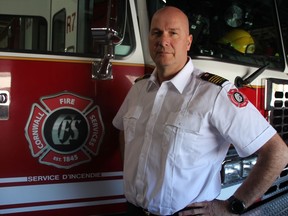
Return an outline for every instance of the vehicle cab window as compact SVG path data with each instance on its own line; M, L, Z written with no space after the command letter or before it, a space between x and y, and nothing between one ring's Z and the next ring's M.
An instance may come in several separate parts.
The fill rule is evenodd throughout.
M102 27L106 27L107 15L106 11L110 9L109 1L103 0L91 0L83 1L65 0L61 1L55 0L42 0L33 12L30 8L17 9L17 11L11 9L6 15L4 8L2 13L0 10L0 51L19 52L29 52L45 54L88 56L99 58L103 57L105 50L104 45L94 45L92 33L92 29L96 23L100 23ZM122 28L123 32L120 43L114 44L115 58L120 59L131 54L135 48L135 38L130 10L128 7L127 11L126 26ZM112 7L116 10L112 12L114 16L120 19L124 19L124 15L119 16L119 12L124 13L126 9L120 7L124 7L123 1L114 1ZM99 16L99 11L103 11L102 16ZM11 11L15 11L14 15ZM104 24L100 22L104 20Z
M280 0L278 1L278 5L279 17L281 27L282 39L283 39L284 47L286 58L287 58L288 58L288 20L287 21L288 11L288 1ZM287 59L287 63L288 61L288 59Z
M284 71L284 55L282 49L281 42L275 9L275 5L273 0L257 0L253 1L245 0L226 0L220 3L216 0L185 0L181 1L173 0L157 1L158 8L164 5L176 6L185 12L189 19L190 25L190 31L193 35L193 43L189 55L195 59L204 57L226 62L260 67L269 63L269 68L280 71ZM149 10L151 17L155 9L156 2L147 0Z

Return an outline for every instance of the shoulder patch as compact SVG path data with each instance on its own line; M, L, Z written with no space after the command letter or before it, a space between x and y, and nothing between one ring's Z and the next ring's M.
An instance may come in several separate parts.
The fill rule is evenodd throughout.
M143 76L136 78L134 82L136 83L137 82L141 80L150 78L151 74L144 74Z
M239 108L246 107L248 103L249 102L247 97L237 89L230 89L227 95L228 95L228 96L230 100L235 106Z
M207 81L220 86L227 81L228 81L228 80L224 78L217 75L206 72L202 74L201 74L200 78L203 80Z

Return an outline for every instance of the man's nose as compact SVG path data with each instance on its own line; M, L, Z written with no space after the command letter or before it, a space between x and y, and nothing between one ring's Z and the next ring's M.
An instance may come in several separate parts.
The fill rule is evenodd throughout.
M162 35L161 35L160 39L159 37L158 45L165 47L165 46L169 45L170 41L170 40L169 36L168 36L164 34Z

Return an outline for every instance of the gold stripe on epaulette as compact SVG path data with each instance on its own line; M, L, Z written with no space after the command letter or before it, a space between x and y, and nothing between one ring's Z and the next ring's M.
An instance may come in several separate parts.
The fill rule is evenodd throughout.
M201 74L200 78L203 80L210 82L217 85L222 86L223 83L227 81L228 80L224 78L217 75L206 72L202 74Z

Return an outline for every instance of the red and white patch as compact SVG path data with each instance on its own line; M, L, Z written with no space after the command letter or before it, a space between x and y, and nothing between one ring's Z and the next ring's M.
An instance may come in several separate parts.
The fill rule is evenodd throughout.
M247 97L237 89L230 89L228 93L228 96L232 103L238 107L240 108L245 107L248 103L249 102Z

